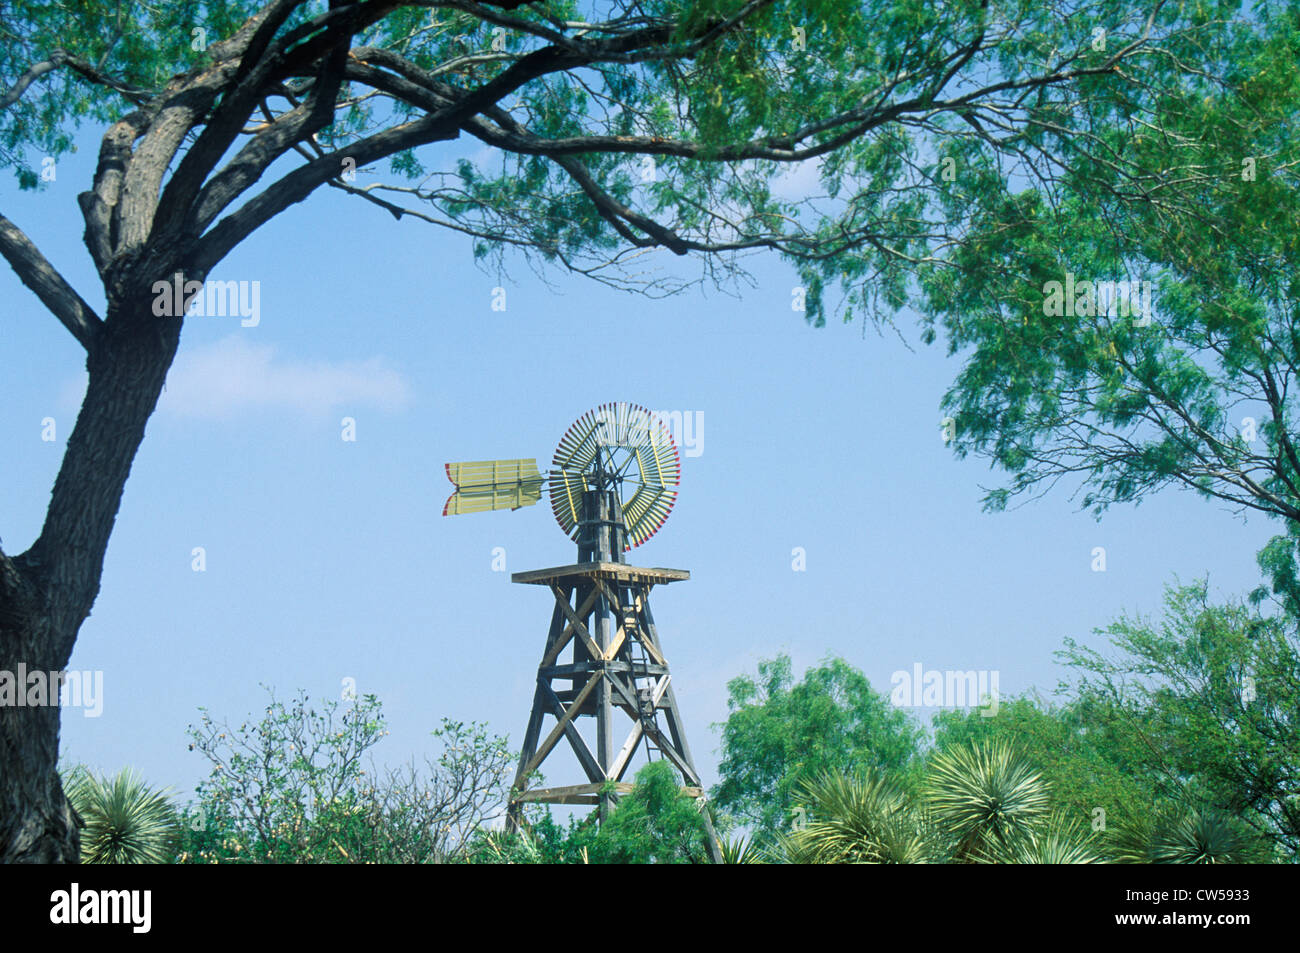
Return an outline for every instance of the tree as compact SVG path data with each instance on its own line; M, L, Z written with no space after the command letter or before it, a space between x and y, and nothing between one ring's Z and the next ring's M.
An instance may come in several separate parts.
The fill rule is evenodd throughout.
M1064 480L1095 513L1174 485L1245 511L1282 519L1286 530L1261 558L1283 592L1295 599L1297 523L1300 519L1300 450L1296 442L1295 392L1300 361L1300 248L1296 225L1300 217L1300 80L1294 70L1300 39L1292 2L1252 4L1251 14L1204 33L1204 53L1217 67L1152 89L1149 117L1130 116L1122 94L1095 115L1093 138L1100 147L1087 156L1068 148L1062 159L1071 170L1052 193L1030 186L1008 199L1000 213L976 221L963 246L945 265L924 268L918 305L926 311L929 339L945 335L950 353L964 354L963 367L943 402L953 421L955 453L984 455L1008 475L1004 485L989 489L985 505L998 510L1014 498L1042 494ZM1228 10L1201 7L1206 24Z
M1256 834L1293 858L1300 849L1300 729L1295 701L1300 697L1300 642L1293 617L1266 617L1240 603L1210 604L1206 582L1167 588L1163 620L1124 617L1104 629L1113 652L1109 654L1068 641L1060 657L1075 670L1080 698L1096 700L1109 723L1106 728L1146 748L1145 769L1182 824L1186 817L1240 819Z
M1027 841L1036 828L1051 814L1048 787L1035 765L1008 742L981 742L936 753L928 760L925 798L937 826L952 842L951 857L955 862L994 861L1005 856Z
M683 791L676 771L668 762L661 760L647 764L638 771L633 791L621 798L615 811L599 828L588 852L591 862L620 864L643 863L702 864L711 862L708 836L697 800Z
M1211 809L1197 809L1175 808L1157 812L1135 819L1131 825L1122 829L1116 841L1115 858L1120 863L1155 864L1203 864L1259 862L1268 858L1257 838L1253 837L1233 818Z
M1059 656L1075 670L1072 698L1055 707L1029 696L1003 701L995 719L955 712L940 713L935 720L935 747L943 752L978 742L1012 742L1040 769L1050 791L1052 811L1064 821L1100 832L1096 850L1129 862L1198 862L1186 858L1203 855L1220 859L1267 858L1269 842L1294 853L1294 766L1299 756L1293 699L1300 696L1300 666L1293 624L1282 618L1266 618L1243 604L1210 605L1204 582L1167 589L1165 619L1121 618L1101 632L1110 639L1110 653L1082 647L1070 639Z
M461 856L470 863L589 864L710 863L712 858L698 800L682 791L680 777L668 762L661 760L649 763L639 770L632 790L620 798L611 816L597 828L595 813L578 820L572 817L564 828L555 822L549 810L533 815L525 829L512 833L482 830L469 840Z
M505 739L490 735L484 726L445 720L433 734L442 744L441 754L418 769L413 765L384 771L362 759L387 734L378 698L368 694L345 705L329 700L318 711L301 692L287 705L271 696L263 717L257 724L216 722L205 712L200 725L191 728L192 747L212 762L211 776L199 786L199 801L185 814L181 860L196 862L363 863L439 863L458 856L468 838L502 811L508 791L512 758Z
M1086 827L1075 819L1058 814L1051 817L1046 824L1030 830L1024 838L1012 845L1011 849L1002 855L1000 862L1024 864L1088 864L1102 862L1095 844L1091 841Z
M1063 480L1095 514L1172 486L1281 521L1282 529L1258 556L1287 622L1259 623L1240 606L1212 610L1194 590L1177 595L1163 628L1128 620L1110 631L1125 655L1118 663L1071 652L1097 690L1080 699L1100 722L1145 745L1156 772L1140 771L1186 811L1199 811L1200 793L1183 790L1186 782L1212 786L1211 802L1231 817L1243 811L1284 850L1295 851L1294 775L1283 764L1295 737L1293 718L1241 703L1242 665L1270 667L1272 704L1294 707L1295 679L1287 670L1287 632L1300 615L1300 454L1297 448L1295 395L1300 352L1297 222L1300 218L1300 83L1293 68L1300 46L1294 3L1267 2L1206 36L1205 52L1219 67L1152 88L1149 119L1129 117L1118 99L1093 125L1109 156L1068 152L1062 158L1072 171L1053 192L1027 187L997 215L980 220L947 266L923 268L920 299L931 340L945 335L951 353L963 353L963 367L944 399L958 455L985 455L1008 477L984 499L989 509L1048 492ZM1260 605L1269 593L1263 586L1251 596ZM1142 718L1159 718L1167 737Z
M758 864L762 863L759 852L754 846L752 839L743 835L735 837L722 839L719 844L722 864Z
M643 283L621 267L649 248L706 255L704 271L720 280L744 276L739 254L768 248L803 267L810 318L821 319L827 275L842 275L849 306L868 309L877 295L897 307L911 269L960 235L946 220L963 217L1036 155L1051 163L1101 83L1112 82L1142 100L1144 83L1186 59L1195 71L1200 14L1165 4L1083 0L992 9L986 0L842 3L838 0L667 0L615 5L607 19L590 21L571 0L486 4L466 0L232 0L178 4L14 1L7 4L0 48L0 156L24 187L39 184L29 152L54 160L71 146L71 130L80 120L107 124L92 186L79 196L87 248L103 286L101 309L79 294L14 222L0 214L0 255L86 351L87 387L37 540L18 556L0 555L0 670L62 671L98 592L104 555L130 469L176 352L183 320L214 268L251 233L319 188L330 186L388 211L461 231L480 257L514 249L606 282L658 294L676 286L660 273ZM58 707L0 707L0 861L75 861L78 835L57 774ZM472 136L507 160L503 172L461 163L454 172L425 174L419 148ZM817 159L826 199L782 200L771 187L782 166ZM961 164L976 190L963 198L929 189L940 156ZM385 160L416 184L354 185L352 172ZM1051 113L1052 128L1022 140L1017 130L1030 114ZM1088 38L1095 24L1110 44Z
M796 794L801 784L833 769L846 773L874 768L906 769L917 755L922 732L907 713L890 706L887 699L874 691L864 675L840 658L829 658L819 666L806 671L802 680L795 685L789 656L781 655L758 664L757 678L742 674L728 683L730 715L722 727L721 778L711 797L718 810L730 812L742 823L754 825L755 837L770 840L790 826Z
M911 795L883 772L877 770L856 776L832 771L802 784L798 796L807 819L779 839L780 851L788 862L805 864L822 863L924 863L939 859L934 831Z

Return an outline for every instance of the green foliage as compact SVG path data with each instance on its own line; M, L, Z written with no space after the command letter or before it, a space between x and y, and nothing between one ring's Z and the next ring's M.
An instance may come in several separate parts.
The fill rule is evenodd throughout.
M174 74L203 63L204 51L195 48L229 35L261 4L250 0L206 2L199 0L153 3L130 0L109 4L94 0L64 0L55 4L36 0L7 0L0 8L0 94L10 87L31 68L62 52L75 63L43 74L26 94L0 112L0 168L12 167L22 188L36 188L39 183L39 167L32 162L32 156L57 158L73 149L73 132L83 122L106 124L120 118L125 99L120 90L134 97L161 88ZM293 18L294 25L301 21L301 13ZM111 76L112 86L102 80Z
M165 792L152 789L131 768L125 768L112 777L97 776L81 767L72 769L64 780L65 793L84 824L81 834L81 858L83 863L130 864L170 862L174 854L179 831L176 813Z
M201 724L191 728L192 745L213 763L210 777L198 787L199 801L186 815L182 860L193 862L396 863L442 862L454 856L473 833L490 819L506 798L511 757L505 739L491 735L485 726L445 720L433 734L443 747L437 759L386 772L364 767L363 756L386 735L380 702L373 694L353 699L345 706L330 700L318 712L301 692L289 705L272 697L259 724L216 724L205 711Z
M469 842L463 858L470 863L510 863L677 864L710 862L707 834L697 801L682 790L677 773L667 761L655 761L644 766L637 774L633 790L620 798L610 818L597 828L595 811L580 820L572 817L565 828L556 823L549 812L531 820L527 831L511 835L496 831L482 831Z
M1294 523L1300 516L1300 454L1296 454L1295 373L1300 357L1297 327L1300 199L1296 171L1300 166L1300 35L1293 3L1265 1L1242 16L1234 4L1179 5L1194 21L1185 52L1213 67L1187 72L1151 61L1144 93L1096 78L1078 108L1092 114L1093 144L1076 135L1059 137L1061 172L1042 175L975 205L960 249L918 272L928 338L944 337L963 365L942 406L957 421L954 450L988 457L1008 478L985 498L987 507L1000 510L1015 496L1034 496L1064 480L1096 514L1172 485ZM1135 316L1079 290L1063 313L1049 305L1049 283L1150 281L1150 312ZM1261 559L1283 590L1295 591L1295 530L1290 526ZM1023 133L1025 141L1052 136L1059 107L1047 103Z
M549 860L544 847L544 841L531 832L525 830L510 835L502 831L478 831L471 838L459 856L464 862L472 864L539 864L559 861ZM556 827L548 814L544 820L550 827Z
M591 863L641 864L646 863L709 863L710 859L707 837L699 804L682 790L675 770L667 761L650 762L638 772L633 790L620 799L617 808L599 829L589 848Z
M936 859L934 832L929 828L928 820L910 795L882 772L875 771L859 776L847 776L833 771L801 785L800 819L791 833L780 837L781 852L790 863L925 863Z
M1090 835L1078 821L1049 811L1050 790L1032 763L1009 742L954 743L948 750L931 753L919 792L901 786L886 773L878 770L850 776L833 771L800 786L799 823L790 834L780 836L778 853L789 863L1095 863L1100 858Z
M1116 729L1114 716L1103 699L1070 700L1058 707L1049 705L1030 695L1018 698L1001 698L996 714L988 718L980 711L944 711L937 714L933 722L935 746L940 752L985 741L1012 743L1040 769L1049 790L1053 811L1070 821L1090 826L1108 819L1119 819L1149 812L1160 791L1149 770L1150 752L1140 740Z
M500 86L507 99L477 102L472 111L518 138L504 147L487 126L464 127L490 145L487 159L445 171L445 162L404 149L386 156L391 172L414 180L431 217L474 236L476 256L520 249L610 283L661 292L680 286L669 276L644 279L620 268L619 249L654 246L717 253L715 280L726 282L745 274L733 252L771 249L799 268L810 323L838 314L887 320L914 297L918 263L955 264L953 245L984 242L1018 200L1012 189L1066 163L1112 163L1116 152L1135 154L1134 128L1160 140L1156 100L1219 73L1218 40L1240 5L1163 5L1153 12L1140 0L1020 0L992 9L980 0L936 4L921 0L782 0L759 4L730 0L650 0L604 24L574 0L552 0L511 10L511 30L472 10L437 8L407 0L387 5L353 37L353 46L380 50L406 84L399 93L389 76L374 89L356 76L339 90L334 121L314 139L330 151L428 113L429 96ZM170 80L208 63L203 45L230 39L262 4L246 0L53 4L15 0L0 10L6 41L0 45L0 94L16 88L28 69L59 51L76 61L42 75L0 115L0 165L13 167L25 186L35 185L34 160L66 151L78 121L110 122L161 92ZM273 34L292 53L320 39L322 4L302 2ZM1281 78L1238 71L1255 99L1288 92ZM566 53L592 42L609 49L588 67L564 69ZM817 186L792 188L785 175L796 159L815 164ZM521 62L539 68L549 57L555 65L514 86ZM1090 49L1091 32L1106 29L1108 50ZM1269 20L1273 4L1253 4L1252 16ZM1122 51L1123 69L1106 67ZM959 175L939 174L949 160Z
M528 816L526 829L511 833L480 828L468 840L456 859L470 864L590 864L590 848L595 835L596 818L594 813L581 818L571 817L565 825L557 823L548 808Z
M1155 10L1122 3L1091 4L1015 3L992 12L985 3L933 4L899 2L861 4L862 21L847 34L856 49L844 52L851 83L860 79L866 89L892 90L890 72L900 62L940 56L983 30L999 39L974 57L991 74L1018 84L1040 63L1080 70L1077 83L1036 90L1016 100L1015 116L939 115L920 125L889 126L857 139L828 156L821 173L829 195L846 198L859 219L875 219L887 240L861 243L849 253L797 263L810 291L818 283L818 308L809 310L810 321L824 321L833 309L821 301L821 287L842 286L845 319L864 313L892 312L917 295L931 318L941 314L955 351L965 347L963 316L974 318L992 339L1000 332L994 310L1003 305L1002 340L1014 338L1028 365L1038 361L1020 321L1030 288L1007 262L1029 271L1056 257L1058 236L1039 237L1036 217L1046 209L1059 209L1063 221L1076 217L1075 199L1095 204L1105 196L1114 204L1157 213L1180 202L1184 173L1197 161L1183 152L1197 143L1188 133L1194 119L1167 111L1167 99L1200 97L1207 73L1188 66L1212 61L1207 74L1216 76L1231 64L1219 44L1222 37L1250 33L1236 3L1161 6ZM952 91L927 87L925 68L907 75L917 98L939 100ZM1132 183L1158 181L1169 203L1153 201ZM1125 47L1132 51L1118 70L1100 69L1107 58ZM947 223L946 238L939 240L926 226L940 218ZM1285 3L1250 5L1280 15ZM1094 48L1094 30L1106 31L1103 49ZM1016 445L1010 440L998 448L1013 460ZM922 331L932 341L940 329L932 323ZM819 90L805 88L802 92L818 103ZM824 237L842 223L825 221ZM1023 401L1018 387L1006 402ZM1097 182L1109 170L1117 181ZM978 430L981 421L958 417ZM1149 24L1152 43L1141 42ZM1015 350L1000 355L1011 365ZM1043 328L1044 338L1060 330Z
M759 864L764 862L761 858L760 852L755 848L751 838L743 836L737 836L722 839L719 846L723 864Z
M1083 864L1100 863L1101 859L1087 830L1076 818L1054 815L1046 824L1032 827L1024 837L1012 843L1009 848L995 854L994 859L1000 862L1022 864Z
M1146 771L1152 785L1172 804L1204 804L1208 810L1240 819L1254 832L1294 858L1300 845L1300 736L1295 699L1300 698L1300 644L1293 616L1266 617L1238 602L1211 604L1206 582L1166 589L1164 619L1123 618L1104 629L1114 653L1110 656L1068 640L1060 656L1077 674L1079 698L1105 717L1105 729L1143 749L1144 759L1128 763L1134 772ZM1135 812L1118 820L1132 825L1143 812Z
M1295 700L1300 694L1300 653L1295 620L1286 614L1266 618L1242 603L1210 604L1205 583L1168 588L1162 621L1123 618L1104 630L1115 652L1112 657L1069 640L1060 655L1077 673L1076 697L1052 707L1031 696L1002 700L995 716L949 711L936 717L935 743L918 786L914 774L891 775L889 771L831 773L799 786L797 810L803 823L779 844L790 862L1195 863L1256 862L1296 857L1296 772L1300 759Z
M917 758L922 731L908 714L891 706L886 698L874 691L865 676L842 659L830 658L806 672L796 685L788 655L759 662L757 676L742 675L728 683L730 715L722 727L721 780L711 793L714 805L754 828L755 836L771 842L780 831L789 830L796 791L804 783L832 770L847 774L878 768L904 772Z
M1121 829L1115 840L1115 859L1121 863L1150 864L1208 864L1261 862L1267 856L1260 848L1259 841L1236 820L1212 809L1173 808L1151 816L1135 818L1132 824Z

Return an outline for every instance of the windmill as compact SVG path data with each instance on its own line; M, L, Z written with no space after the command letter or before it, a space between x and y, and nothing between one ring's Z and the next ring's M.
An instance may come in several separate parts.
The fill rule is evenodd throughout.
M534 458L445 464L447 476L456 488L444 506L444 516L537 505L547 488L557 523L578 548L575 564L512 574L512 582L548 587L555 600L507 817L508 829L518 829L525 803L596 804L603 822L618 797L632 789L625 775L639 747L670 762L684 779L684 790L703 804L703 785L692 758L648 598L653 587L689 579L689 571L631 566L623 554L648 540L663 524L675 503L681 472L680 457L664 419L636 404L605 404L583 415L563 434L547 473L541 473ZM588 779L585 784L530 788L530 780L562 739L567 740ZM578 726L595 719L595 750ZM626 715L627 734L620 748L615 746L615 728ZM717 846L707 811L702 811L716 861ZM547 717L555 720L544 738L542 732Z

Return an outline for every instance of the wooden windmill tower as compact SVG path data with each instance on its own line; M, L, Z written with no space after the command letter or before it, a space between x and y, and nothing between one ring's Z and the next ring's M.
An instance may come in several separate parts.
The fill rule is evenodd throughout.
M681 463L671 435L663 421L641 406L615 402L589 412L568 428L555 453L549 474L539 473L535 458L446 464L447 476L457 488L444 507L444 515L518 508L539 502L546 484L558 523L578 547L574 564L512 574L512 582L547 587L555 602L538 672L536 686L507 817L508 829L519 827L524 803L595 804L603 822L619 796L631 790L627 771L638 748L669 761L684 780L684 791L699 800L715 862L720 859L699 775L693 762L649 600L652 587L689 579L689 571L631 566L623 554L649 539L663 523L675 502ZM567 741L585 774L586 783L530 788L534 775L562 740Z

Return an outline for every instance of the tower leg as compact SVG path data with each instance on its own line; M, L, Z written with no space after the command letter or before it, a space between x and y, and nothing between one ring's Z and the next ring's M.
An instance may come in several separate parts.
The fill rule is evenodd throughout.
M601 679L596 691L596 755L604 780L609 780L614 751L612 714L611 679L607 677ZM610 643L609 613L610 607L602 589L596 601L593 618L595 631L593 635L602 654L607 654ZM610 793L602 791L599 796L599 819L602 824L608 820L614 806L614 798ZM605 663L602 658L596 662L603 668Z
M536 752L546 700L540 684L535 690L535 694L514 783L507 809L505 829L509 833L517 833L521 828L522 803L513 796L522 791L527 779L525 771Z
M709 807L706 800L701 797L700 809L706 834L710 858L713 864L723 864L720 843L712 823Z
M687 742L667 663L659 644L648 596L654 584L646 575L661 576L664 581L676 581L687 574L676 570L631 570L609 567L588 558L553 575L517 574L514 581L547 584L556 600L545 652L538 668L536 689L506 820L508 830L517 831L524 825L523 809L526 802L593 805L601 824L610 818L619 798L634 786L623 778L642 739L673 766L700 811L710 860L721 862L721 851L700 779ZM587 783L527 789L528 778L565 738L586 774ZM633 722L622 747L616 747L614 734L620 711ZM595 721L594 746L577 728L581 717ZM542 741L544 718L554 716L556 724ZM559 660L566 648L572 652L569 662Z
M683 778L687 783L698 787L703 791L702 781L695 766L681 721L680 714L670 680L664 694L665 717L672 742L690 771L689 775L683 771ZM698 803L703 820L709 852L712 862L718 864L722 863L720 844L714 828L706 799L702 795ZM657 632L649 600L650 586L646 586L641 595L641 613L645 631L644 638L650 641L663 653L659 646Z
M542 677L539 671L532 707L521 750L515 778L507 805L505 829L509 833L516 833L521 829L522 815L522 805L514 796L522 791L527 780L527 767L536 753L543 718L548 707L546 694L541 683ZM557 602L548 631L545 656L563 632L565 615Z

